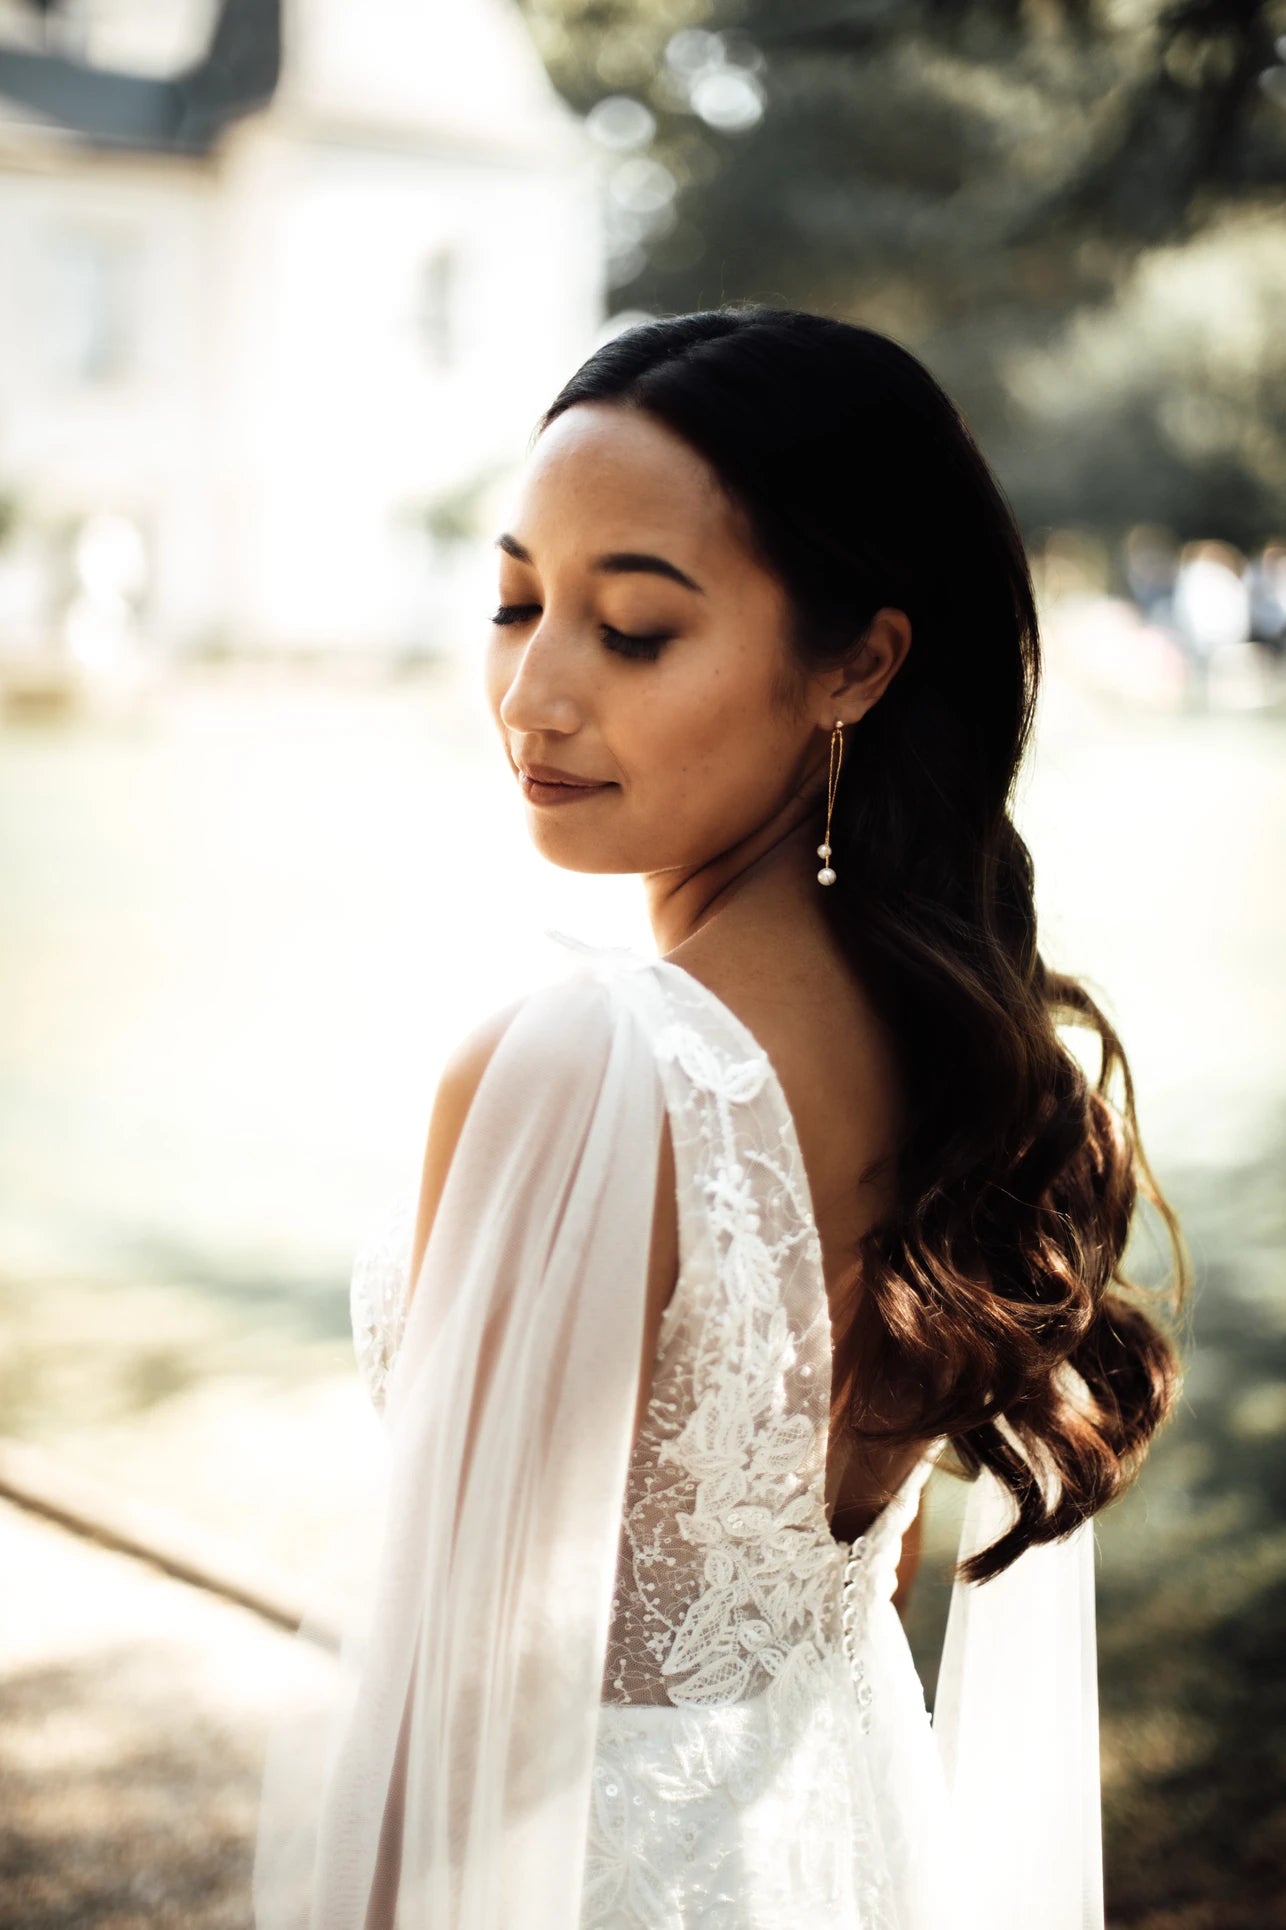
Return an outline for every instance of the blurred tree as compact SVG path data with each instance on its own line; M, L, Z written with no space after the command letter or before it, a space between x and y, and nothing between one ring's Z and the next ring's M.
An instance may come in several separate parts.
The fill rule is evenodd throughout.
M665 314L748 297L822 309L883 328L920 352L962 403L1029 525L1068 520L1108 526L1144 516L1252 542L1281 518L1286 481L1286 359L1279 322L1286 153L1286 0L522 0L552 78L609 152L609 229L617 305ZM1207 268L1206 309L1178 339L1162 307L1189 248ZM1203 364L1227 323L1239 353L1202 403ZM1155 354L1157 329L1166 335L1163 383Z

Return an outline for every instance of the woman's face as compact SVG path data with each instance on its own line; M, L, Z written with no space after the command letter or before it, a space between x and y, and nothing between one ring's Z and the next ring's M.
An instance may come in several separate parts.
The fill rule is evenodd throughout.
M544 857L576 871L648 873L701 866L760 829L819 768L824 786L830 724L825 679L803 680L787 654L785 593L750 553L712 470L680 437L640 410L584 402L567 410L543 432L524 470L498 548L499 606L487 653L486 692L515 776L527 796L531 834ZM548 766L601 787L581 792L528 786L521 773L532 765Z

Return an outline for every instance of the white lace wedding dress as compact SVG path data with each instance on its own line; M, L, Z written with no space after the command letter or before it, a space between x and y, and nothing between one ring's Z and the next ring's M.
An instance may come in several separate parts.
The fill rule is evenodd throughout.
M626 1031L637 1053L619 1103L635 1107L646 1058L674 1138L680 1274L662 1323L647 1414L616 1488L606 1481L595 1520L615 1524L601 1618L579 1645L600 1674L586 1749L552 1770L559 1795L536 1806L541 1845L525 1843L531 1789L494 1824L489 1854L530 1858L530 1874L494 1907L468 1904L468 1847L425 1851L414 1886L405 1873L396 1930L524 1924L583 1930L1094 1930L1102 1923L1090 1531L1029 1555L981 1590L955 1586L934 1729L892 1594L903 1534L941 1446L924 1455L868 1531L850 1546L831 1538L824 1501L831 1390L831 1327L807 1177L785 1096L764 1050L730 1010L682 967L628 951L584 948L576 971L536 997L549 1011L607 1010L603 1066ZM399 1374L412 1213L360 1253L350 1295L357 1362L378 1411ZM1010 1517L988 1476L971 1488L961 1554L994 1538ZM649 1209L656 1167L627 1142L605 1156L603 1184L620 1185L619 1162L635 1163L634 1248ZM543 1628L530 1647L527 1704L574 1639ZM346 1925L336 1877L310 1922L320 1930ZM357 1801L375 1756L350 1744L347 1804ZM543 1737L575 1724L575 1692L563 1685ZM482 1788L481 1749L467 1723L470 1787ZM407 1806L438 1800L433 1781L412 1776ZM582 1393L583 1451L603 1459ZM462 1889L431 1889L444 1862ZM513 1497L520 1509L521 1444L515 1444ZM260 1930L287 1923L261 1902ZM438 1780L462 1757L441 1747ZM592 1052L593 1026L574 1028Z

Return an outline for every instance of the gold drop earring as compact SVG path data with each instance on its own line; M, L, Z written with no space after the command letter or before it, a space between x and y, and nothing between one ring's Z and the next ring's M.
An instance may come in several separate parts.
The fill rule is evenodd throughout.
M829 862L831 855L831 816L836 793L843 752L843 723L837 719L832 730L830 746L830 766L828 776L828 797L825 841L817 847L817 855L825 861L817 874L819 885L828 886L836 881L836 874Z

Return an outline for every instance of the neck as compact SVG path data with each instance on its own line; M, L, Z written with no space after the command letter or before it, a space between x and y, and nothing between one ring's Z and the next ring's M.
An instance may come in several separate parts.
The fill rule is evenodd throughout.
M769 933L820 923L820 888L816 878L822 862L815 852L820 839L816 796L792 795L774 817L741 842L695 868L676 868L643 875L648 913L659 955L672 953L716 916Z

